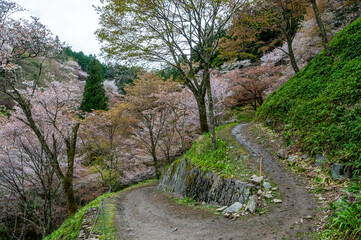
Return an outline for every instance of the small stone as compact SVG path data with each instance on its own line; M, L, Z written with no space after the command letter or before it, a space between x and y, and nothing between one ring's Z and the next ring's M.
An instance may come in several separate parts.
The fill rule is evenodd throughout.
M289 156L287 160L290 162L294 162L297 158L297 156L296 155L293 155Z
M313 218L311 215L307 215L305 218L309 220Z
M206 205L206 201L205 203L203 200L202 205Z
M245 210L251 212L249 213L254 213L256 209L256 205L255 196L250 196L247 204Z
M284 202L280 199L273 199L273 202L276 203L281 203Z
M262 195L263 191L262 193L262 190L258 190L257 195Z
M263 195L266 199L269 199L273 197L272 194L268 193L267 193Z
M281 150L277 152L277 156L282 159L286 159L287 158L287 154L285 150L283 149L281 149Z
M272 191L277 191L278 189L279 188L276 187L272 188Z
M216 210L217 212L221 212L225 210L227 207L228 206L225 206L221 207Z
M271 188L271 184L268 182L264 182L263 185L263 186L268 192Z
M224 214L228 212L233 212L237 213L242 207L244 205L238 202L236 202L229 207L225 209L222 213Z
M259 177L255 175L253 175L252 178L252 182L254 183L258 183L263 180L263 176Z
M344 167L340 164L337 163L333 164L331 169L332 177L335 179L346 178L346 176L344 172Z

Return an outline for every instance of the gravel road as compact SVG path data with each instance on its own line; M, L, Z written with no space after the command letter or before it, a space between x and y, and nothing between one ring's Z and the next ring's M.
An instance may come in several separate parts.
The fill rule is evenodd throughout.
M244 216L234 221L205 211L177 204L163 193L158 192L155 188L155 183L141 188L127 190L119 194L116 200L117 212L116 221L120 239L147 239L151 240L174 239L183 240L200 239L234 239L250 240L267 239L312 239L312 227L315 223L315 219L305 219L309 215L313 216L317 203L312 195L307 192L304 180L292 174L284 168L279 160L261 146L257 142L251 131L250 125L236 125L232 133L236 140L247 149L252 156L253 163L257 166L259 157L263 153L263 164L265 173L273 182L277 184L283 196L283 202L266 214L250 216Z

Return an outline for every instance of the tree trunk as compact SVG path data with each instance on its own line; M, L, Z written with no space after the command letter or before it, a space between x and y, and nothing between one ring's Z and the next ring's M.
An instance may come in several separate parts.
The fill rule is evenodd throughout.
M76 149L77 136L80 125L79 123L78 123L73 126L71 139L64 139L66 144L67 150L67 164L68 164L66 173L62 180L65 193L67 200L67 202L68 216L74 215L77 210L77 205L75 201L74 193L73 188L73 179L74 165Z
M154 165L156 177L156 179L159 179L160 178L160 174L158 164L158 160L156 155L155 148L152 153L153 161L154 161Z
M327 35L322 19L319 13L317 5L316 0L311 0L313 8L315 15L316 20L318 24L320 31L323 42L324 47L327 55L330 56L331 54L331 53L328 42Z
M72 216L77 210L77 206L74 195L73 185L72 181L72 177L68 176L66 176L62 181L62 183L67 202L67 206L68 216Z
M197 97L196 100L197 100L197 104L199 112L199 116L200 126L201 133L207 133L209 130L207 119L206 105L205 102L204 98L200 97Z
M289 55L292 67L294 69L295 73L298 73L300 71L296 61L292 45L292 38L289 36L287 36L288 55Z
M216 149L216 142L215 125L214 116L213 101L211 88L210 79L210 71L208 66L207 65L204 69L204 72L203 79L206 83L207 92L208 102L209 120L209 126L211 131L211 135L212 145L213 149Z

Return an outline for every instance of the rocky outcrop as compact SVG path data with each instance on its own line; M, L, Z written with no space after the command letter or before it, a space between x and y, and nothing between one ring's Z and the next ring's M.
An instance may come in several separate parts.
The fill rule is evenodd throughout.
M214 173L207 171L202 171L198 168L194 166L187 160L183 159L175 163L169 167L160 181L158 188L158 190L171 192L194 199L198 201L203 201L207 203L215 203L229 206L236 202L242 203L242 204L246 203L252 192L256 189L255 185L240 181L242 180L224 178Z

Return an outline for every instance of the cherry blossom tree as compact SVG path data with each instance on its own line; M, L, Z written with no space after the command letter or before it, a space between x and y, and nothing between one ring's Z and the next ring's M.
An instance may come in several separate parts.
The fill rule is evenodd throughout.
M56 175L62 184L67 201L68 215L74 214L77 208L74 195L73 184L74 163L77 140L77 136L80 124L76 122L74 116L76 112L78 101L77 95L80 91L75 88L79 85L74 82L65 84L57 82L50 82L47 88L39 87L42 65L40 65L38 78L31 81L23 78L21 66L21 61L31 58L41 60L42 64L48 58L56 56L61 50L61 45L58 40L53 38L51 32L34 17L32 21L22 20L14 20L9 17L10 13L17 11L21 8L12 2L8 1L2 1L0 5L1 16L0 35L1 44L0 47L0 74L1 80L0 91L7 95L16 103L15 111L9 112L12 116L8 119L10 122L17 121L24 129L29 127L55 170ZM66 152L66 157L59 156L60 149Z
M68 213L71 214L75 212L77 207L74 196L72 179L73 181L74 165L78 130L80 125L76 118L77 111L81 97L81 90L78 82L73 81L65 83L52 82L45 88L35 88L29 87L23 90L16 89L16 93L19 98L13 111L9 111L10 117L4 118L0 134L10 134L6 131L13 130L11 133L23 131L27 133L26 137L32 141L20 141L26 143L38 144L54 169L56 175L62 184L68 207ZM14 147L19 149L23 149L25 145L21 146L14 140L14 146L9 146L9 148ZM1 145L7 146L5 142Z
M124 88L128 95L125 95L125 101L130 105L129 109L137 122L136 126L133 131L133 135L136 140L140 142L150 155L152 156L157 177L159 177L158 155L157 153L162 136L163 131L170 113L169 109L158 100L157 95L165 91L172 92L172 88L176 87L175 83L162 81L159 77L151 73L145 73L139 76L139 79L136 79L132 85L128 85Z
M19 122L14 122L6 125L7 129L1 129L0 167L0 173L1 177L0 186L4 188L6 193L4 197L8 199L13 199L12 204L13 211L5 210L1 212L2 216L8 216L8 220L4 225L9 236L12 235L22 240L25 232L31 231L39 233L44 237L52 232L55 225L54 223L57 217L53 214L55 210L55 205L60 205L59 198L59 182L55 177L55 171L43 150L34 137L30 129L19 128ZM17 231L17 225L27 231Z

